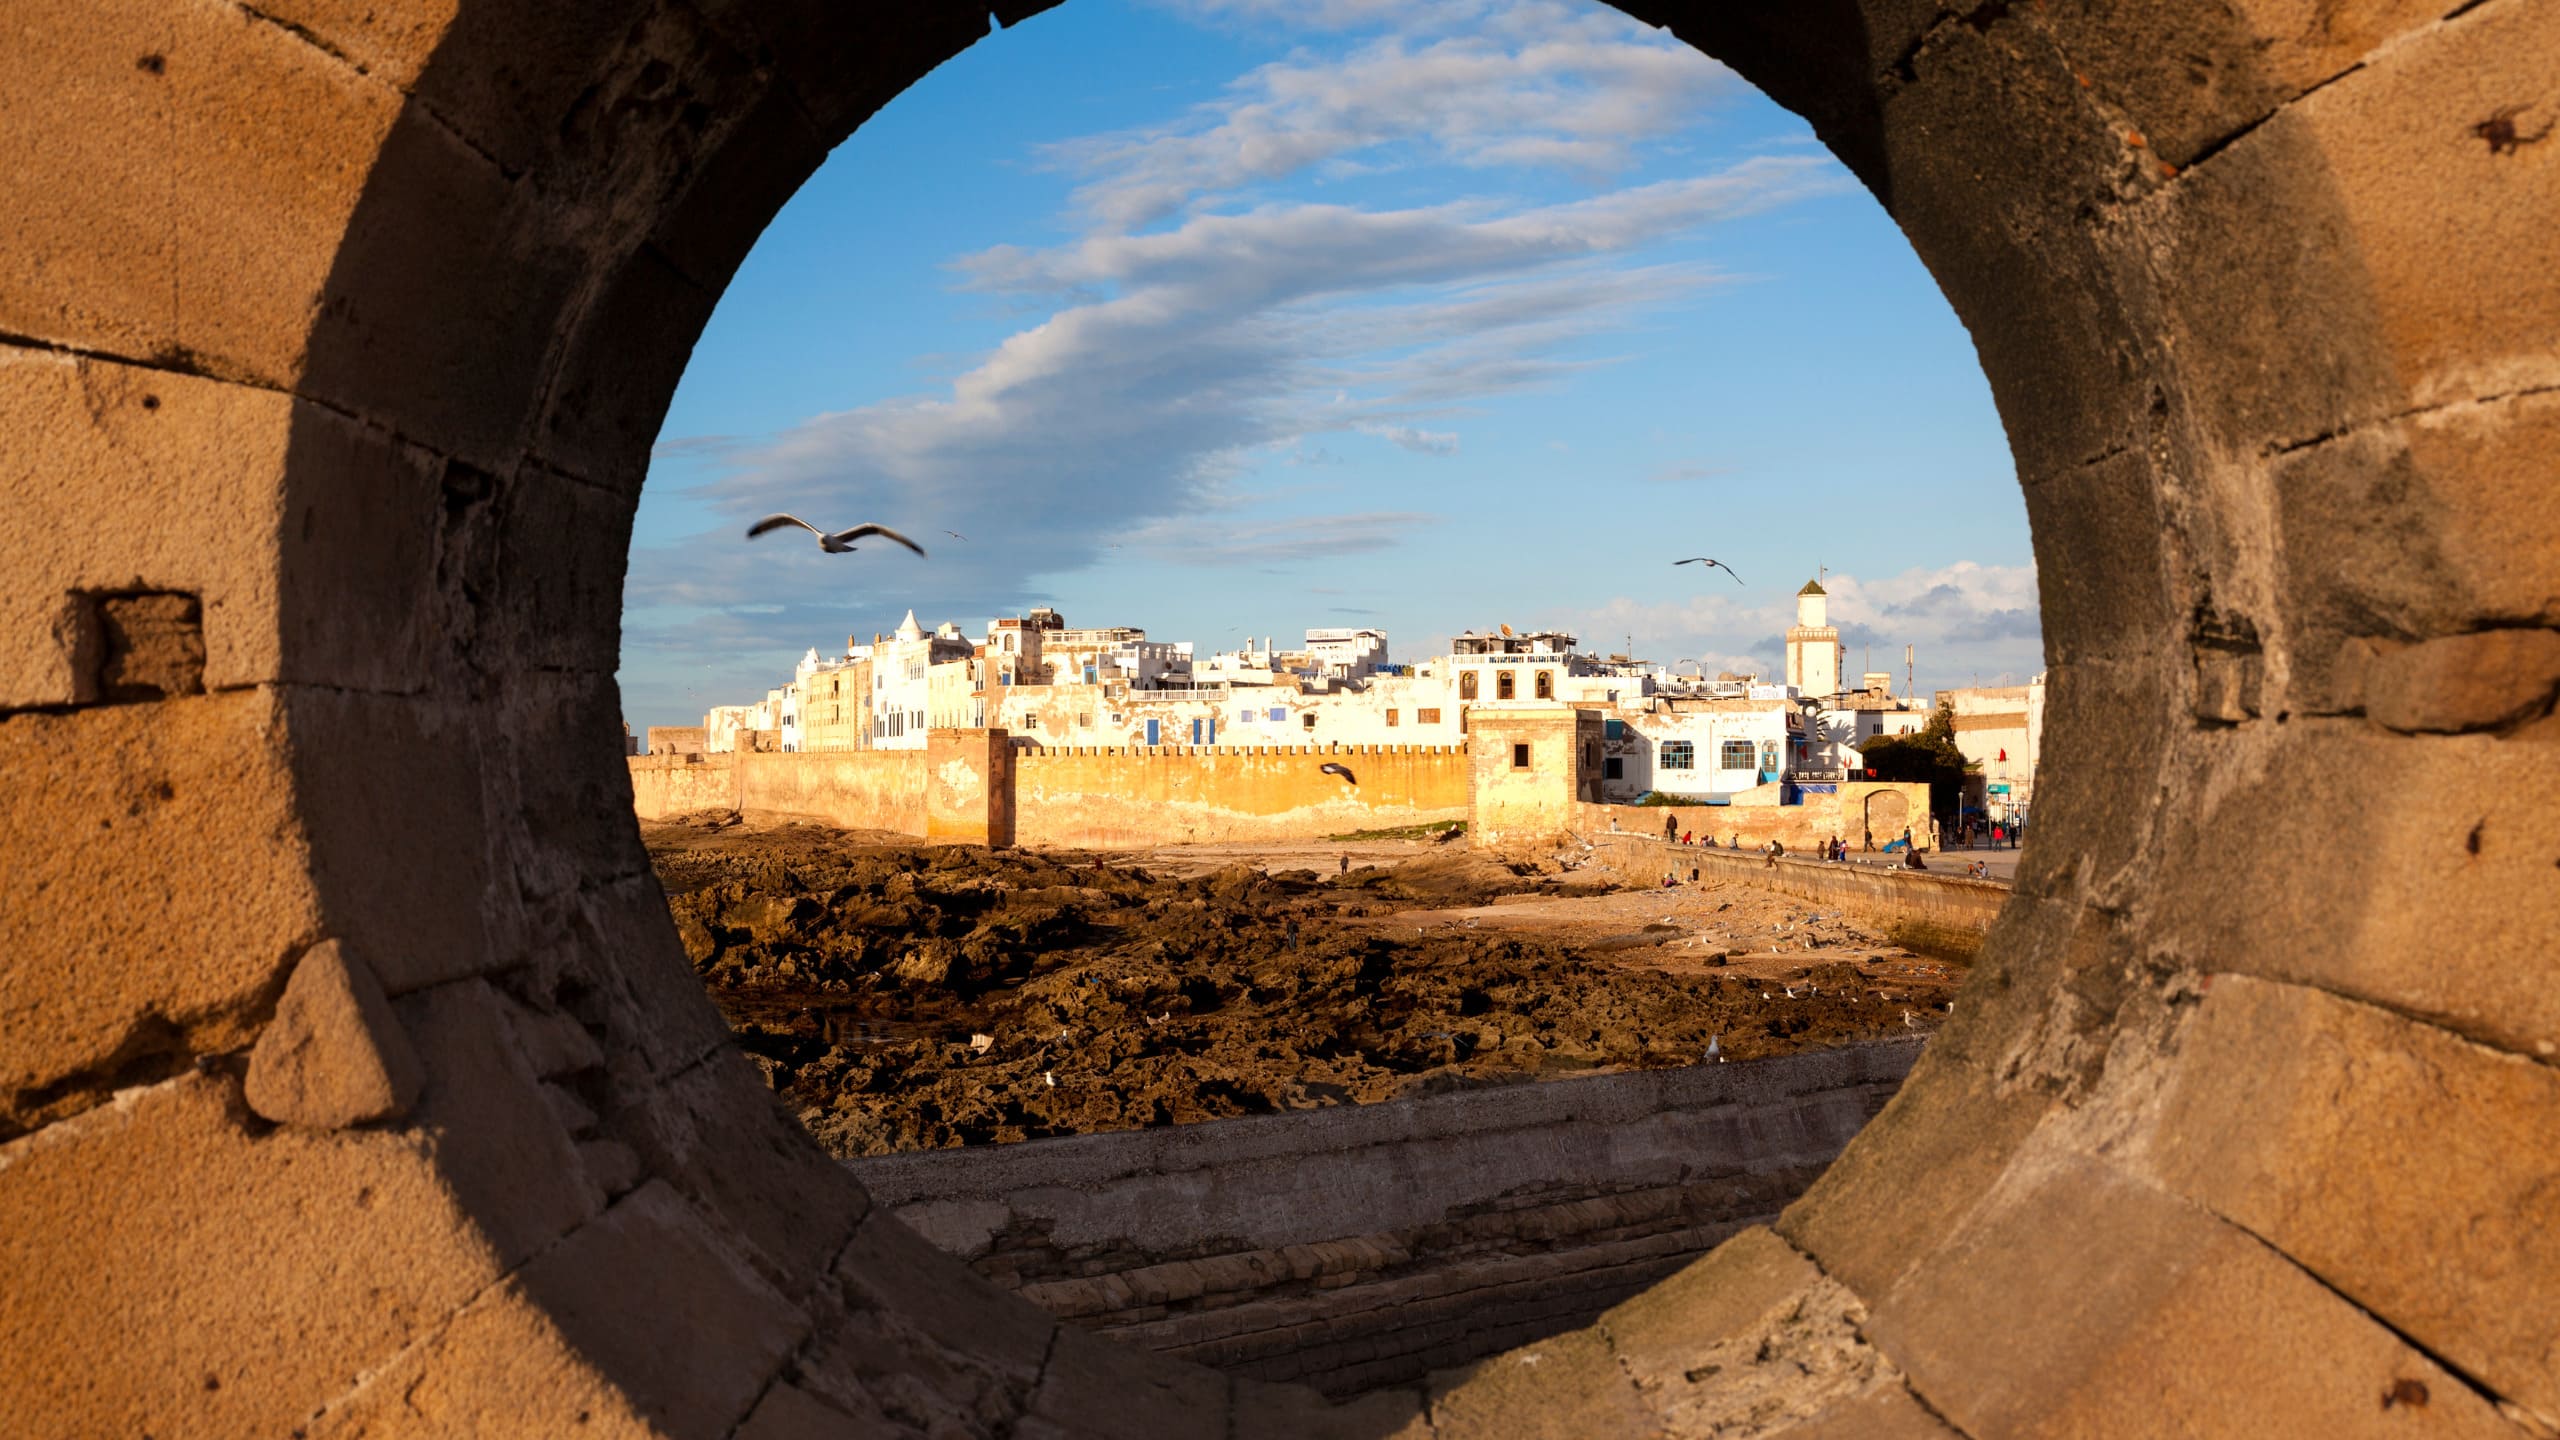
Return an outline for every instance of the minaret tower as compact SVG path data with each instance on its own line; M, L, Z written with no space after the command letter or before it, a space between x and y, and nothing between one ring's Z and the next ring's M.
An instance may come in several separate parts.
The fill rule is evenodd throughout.
M1786 681L1805 697L1828 698L1838 693L1846 654L1837 629L1827 624L1827 593L1816 579L1799 590L1797 624L1786 631Z

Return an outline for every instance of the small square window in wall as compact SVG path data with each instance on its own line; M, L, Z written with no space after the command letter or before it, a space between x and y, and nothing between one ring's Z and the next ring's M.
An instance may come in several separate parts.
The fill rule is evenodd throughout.
M1302 729L1312 730L1316 724L1316 717L1314 713L1311 712L1301 715Z
M1514 768L1528 768L1530 764L1530 746L1525 743L1515 743L1512 748L1512 762Z
M1619 757L1610 757L1605 760L1604 771L1604 778L1612 781L1624 779L1624 760Z
M1394 708L1390 708L1385 711L1385 724L1390 727L1395 727L1399 725L1399 711Z
M1431 707L1417 708L1416 715L1417 723L1424 725L1435 725L1441 723L1441 709Z

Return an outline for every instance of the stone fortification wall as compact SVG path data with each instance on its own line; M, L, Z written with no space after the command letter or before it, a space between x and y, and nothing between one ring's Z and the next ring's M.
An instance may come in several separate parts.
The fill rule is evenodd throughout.
M1721 844L1735 836L1746 849L1775 839L1791 850L1806 850L1837 835L1855 849L1865 840L1871 814L1877 845L1898 837L1905 825L1913 826L1925 848L1929 788L1923 783L1853 781L1841 784L1836 791L1804 794L1801 804L1746 803L1643 806L1582 803L1574 808L1575 827L1586 838L1608 831L1660 836L1666 815L1676 816L1681 830Z
M848 1166L880 1205L994 1282L1081 1326L1165 1354L1344 1394L1396 1383L1578 1325L1794 1198L1891 1094L1920 1051L1912 1039L1740 1064L1618 1074L1202 1125L880 1157Z
M1694 867L1704 879L1739 879L1822 906L1835 906L1883 922L1898 942L1935 953L1970 955L1980 944L2011 895L2009 885L1932 872L1917 872L1878 866L1830 864L1789 854L1772 863L1755 853L1666 844L1658 834L1587 834L1593 846L1585 865L1626 884L1654 885L1667 868L1684 880Z
M653 820L702 810L738 808L736 757L730 754L677 753L626 758L636 814L643 820Z
M736 809L750 818L808 819L848 828L892 831L922 837L928 832L926 793L927 753L922 750L873 750L863 751L744 753L737 755Z
M1015 761L1016 838L1020 843L1071 846L1294 839L1465 818L1468 803L1467 750L1450 746L1330 746L1322 747L1074 747L1016 752ZM1349 779L1321 770L1329 763L1352 772Z

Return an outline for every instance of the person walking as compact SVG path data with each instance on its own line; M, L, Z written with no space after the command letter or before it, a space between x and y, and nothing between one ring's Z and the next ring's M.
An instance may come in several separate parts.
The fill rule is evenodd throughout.
M1676 812L1667 812L1664 827L1664 838L1667 843L1676 843L1679 831Z

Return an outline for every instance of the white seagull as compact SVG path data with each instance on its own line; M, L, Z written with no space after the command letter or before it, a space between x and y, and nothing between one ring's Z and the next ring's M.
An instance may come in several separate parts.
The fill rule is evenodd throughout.
M765 517L754 523L746 533L748 538L755 538L773 530L793 526L808 530L817 537L822 551L832 554L853 553L857 548L852 541L876 535L892 541L922 556L926 554L923 548L899 532L875 523L862 524L837 532L827 532L792 515L777 513Z

